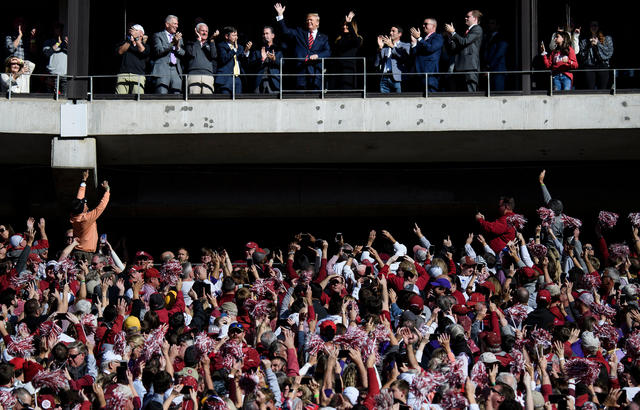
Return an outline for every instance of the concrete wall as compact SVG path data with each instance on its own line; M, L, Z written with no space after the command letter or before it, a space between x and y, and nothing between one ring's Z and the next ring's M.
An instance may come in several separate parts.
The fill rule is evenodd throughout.
M634 94L613 95L568 95L556 96L460 97L406 98L258 100L126 101L105 100L88 103L88 132L89 136L116 135L267 133L432 132L447 131L602 129L630 129L640 127L640 95ZM0 99L0 133L22 133L60 135L60 101L15 99L10 101Z

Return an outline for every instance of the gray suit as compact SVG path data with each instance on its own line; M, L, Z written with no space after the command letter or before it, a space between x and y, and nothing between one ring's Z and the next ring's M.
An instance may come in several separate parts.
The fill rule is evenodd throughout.
M166 94L167 93L180 93L182 88L182 71L181 60L185 53L182 38L179 43L179 49L173 51L173 45L169 40L167 31L162 31L153 34L151 44L152 66L151 74L156 85L156 93ZM172 50L176 58L176 64L171 64L171 54Z
M400 83L402 82L403 77L403 73L408 71L408 66L407 66L410 54L410 47L409 43L402 42L398 42L395 47L391 48L386 46L377 52L374 64L377 67L384 73L388 73L387 75L383 75L381 79L381 92L389 92L388 87L395 88L397 92L401 91Z
M480 70L480 51L483 35L483 29L478 25L474 25L464 36L454 33L449 37L449 45L455 53L455 71L460 72L476 72ZM478 73L465 75L466 86L468 91L476 91L478 82Z

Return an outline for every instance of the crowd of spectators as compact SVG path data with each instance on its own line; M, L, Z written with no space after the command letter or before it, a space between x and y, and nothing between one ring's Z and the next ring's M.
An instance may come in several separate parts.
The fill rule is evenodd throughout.
M119 66L115 90L116 94L137 94L141 93L178 94L188 89L189 94L275 93L280 91L280 70L283 57L297 59L285 66L286 74L294 74L291 86L298 90L360 90L364 86L362 77L365 67L361 58L367 57L377 72L375 79L377 91L384 93L411 91L478 91L481 71L492 71L491 90L502 91L506 86L507 56L512 44L501 31L499 22L493 17L485 22L480 10L471 10L464 16L465 26L456 28L453 23L441 24L433 17L425 17L421 28L412 27L407 30L396 24L390 26L388 34L375 36L378 48L375 55L365 55L365 38L359 31L354 11L348 13L332 39L320 30L320 15L310 12L299 28L285 18L285 6L278 3L274 6L277 17L271 21L266 18L260 41L239 43L237 29L230 25L214 31L199 17L192 26L180 26L178 16L166 16L163 31L148 34L140 24L131 24L126 37L116 48ZM567 90L575 88L572 71L578 68L593 70L583 75L584 88L605 90L611 86L610 66L613 53L613 40L600 29L598 22L592 21L588 32L582 35L579 27L560 25L553 35L547 49L542 41L540 47L541 56L533 68L552 69L554 89ZM46 91L65 92L68 38L61 23L53 24L50 39L40 42L38 28L28 29L23 19L19 18L14 21L13 33L6 36L4 47L6 74L2 78L2 92L10 89L15 93L29 92L29 70L35 58L43 73L62 76L58 87L53 76L42 81ZM16 57L21 67L18 72L11 71ZM328 75L323 86L321 78L323 71ZM322 64L322 58L338 58Z
M640 268L640 213L621 218L612 212L600 211L594 236L585 237L580 221L567 215L560 200L551 196L542 171L537 182L541 190L540 223L527 222L511 197L501 197L494 222L479 212L460 244L414 224L411 243L400 243L390 231L374 229L358 238L348 238L339 233L329 241L304 232L293 235L285 253L248 241L242 254L232 256L224 249L202 248L196 258L185 248L153 255L139 248L131 261L120 257L103 233L110 229L98 219L109 207L110 185L102 182L104 193L98 205L91 210L84 196L89 173L85 170L70 208L69 227L59 245L47 235L45 219L28 218L26 225L15 230L7 223L0 225L0 333L2 337L0 368L0 405L4 409L235 409L501 409L548 410L614 408L638 410L640 402L640 311L638 305L638 272ZM607 231L616 225L627 225L631 246L607 243Z

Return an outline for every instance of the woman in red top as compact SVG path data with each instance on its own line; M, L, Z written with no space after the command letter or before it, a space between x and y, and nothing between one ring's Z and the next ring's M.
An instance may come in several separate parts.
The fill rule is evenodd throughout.
M566 32L558 32L555 39L556 43L556 49L552 51L550 55L547 54L543 42L540 47L544 63L547 68L551 68L552 72L553 86L554 90L572 90L573 75L570 70L578 68L577 58L574 50L571 46L571 40L569 36Z

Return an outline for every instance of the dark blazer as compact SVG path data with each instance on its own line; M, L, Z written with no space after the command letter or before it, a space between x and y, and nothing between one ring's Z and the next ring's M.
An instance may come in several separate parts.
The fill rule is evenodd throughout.
M411 47L411 54L415 59L415 73L435 73L439 72L439 63L441 55L442 47L444 43L443 37L438 33L434 33L427 39L422 38L418 41L415 47Z
M284 35L294 42L294 57L303 59L307 58L311 55L317 54L319 58L331 57L331 52L328 37L318 31L311 49L308 48L308 39L309 31L301 28L290 29L285 23L283 18L278 22ZM320 73L321 65L319 61L311 63L302 61L298 61L297 65L303 72L313 74Z
M226 74L228 75L216 76L215 80L215 84L230 90L233 86L233 76L229 75L234 73L234 57L235 55L240 67L240 73L244 74L244 69L243 65L246 60L244 53L244 47L238 44L237 50L236 48L235 52L225 40L217 44L218 60L218 65L217 74Z
M257 74L255 77L254 88L263 81L264 77L268 75L270 85L273 90L279 90L280 86L280 64L283 54L279 47L273 45L269 47L264 46L267 52L274 52L275 56L275 62L268 58L263 62L262 60L261 47L252 51L249 56L249 64L253 72Z
M455 33L450 36L448 41L455 54L455 71L480 71L480 51L483 35L483 29L478 25L474 25L465 36Z
M396 47L391 48L391 52L389 56L387 56L390 48L386 46L377 52L374 65L380 69L380 71L384 71L384 68L388 59L391 59L391 71L394 81L402 81L402 73L407 72L407 64L409 59L410 49L409 43L399 41Z
M153 34L151 44L152 65L151 76L157 76L156 83L160 85L167 85L170 83L169 76L170 53L173 46L168 40L166 31L162 31ZM176 67L178 74L182 74L181 60L185 54L184 44L182 38L179 43L180 49L173 51L176 56L177 63Z

